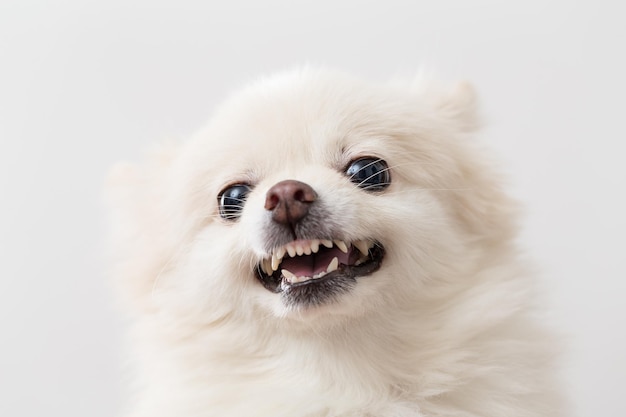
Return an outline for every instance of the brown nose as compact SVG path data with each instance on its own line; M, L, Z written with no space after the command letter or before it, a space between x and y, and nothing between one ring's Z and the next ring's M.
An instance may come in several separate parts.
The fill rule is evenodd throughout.
M266 195L265 209L272 211L272 217L277 223L294 225L307 215L310 205L317 199L317 195L313 189L307 184L293 180L286 180L277 183L269 189Z

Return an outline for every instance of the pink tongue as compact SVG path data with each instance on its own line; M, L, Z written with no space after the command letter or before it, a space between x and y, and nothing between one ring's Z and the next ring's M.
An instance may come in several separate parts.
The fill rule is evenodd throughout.
M293 258L285 257L282 262L280 268L282 269L286 269L297 276L303 276L312 277L321 272L325 272L328 266L334 257L338 258L339 264L350 265L350 250L347 254L335 247L331 249L322 250L318 253L309 255L297 256Z

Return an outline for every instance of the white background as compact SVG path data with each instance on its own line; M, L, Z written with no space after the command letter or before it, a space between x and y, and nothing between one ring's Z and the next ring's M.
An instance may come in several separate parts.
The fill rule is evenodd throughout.
M136 160L147 145L169 137L186 137L206 121L215 105L232 90L261 74L307 62L345 69L376 80L411 74L423 64L438 71L445 80L471 79L481 96L488 126L484 136L500 154L511 176L511 191L528 206L522 242L543 270L557 324L570 336L563 376L577 416L626 417L624 394L626 383L625 233L626 65L626 28L623 3L615 1L349 1L220 1L0 1L0 416L94 417L119 415L123 407L122 319L115 311L103 274L101 182L109 166L120 159Z

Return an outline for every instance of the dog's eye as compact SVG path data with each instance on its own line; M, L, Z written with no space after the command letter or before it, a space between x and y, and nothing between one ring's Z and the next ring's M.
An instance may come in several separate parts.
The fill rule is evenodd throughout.
M218 195L219 213L222 218L229 220L234 220L238 218L243 208L247 196L251 189L247 184L236 184L230 186L225 189Z
M383 160L378 158L364 157L351 162L346 171L346 174L353 183L367 191L379 191L384 189L390 185L391 179L388 164Z

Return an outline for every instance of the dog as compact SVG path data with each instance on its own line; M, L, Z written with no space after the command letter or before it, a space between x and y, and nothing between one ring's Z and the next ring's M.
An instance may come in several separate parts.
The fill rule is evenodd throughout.
M118 164L108 179L114 282L132 322L130 333L135 392L128 415L134 417L444 417L557 417L564 414L554 366L559 344L538 313L535 274L518 253L516 242L518 206L507 194L501 176L477 138L480 125L475 91L467 82L449 86L422 75L409 82L373 83L341 72L324 69L302 68L259 80L227 99L205 128L183 143L166 143L152 150L141 164Z

